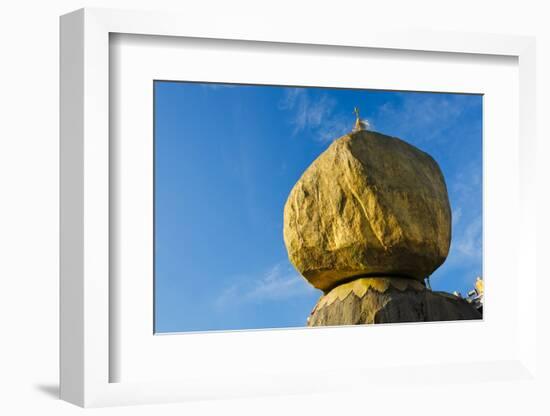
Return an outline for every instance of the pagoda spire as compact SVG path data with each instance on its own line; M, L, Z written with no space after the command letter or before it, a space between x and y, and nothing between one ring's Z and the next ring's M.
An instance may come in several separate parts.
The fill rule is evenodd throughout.
M356 116L355 126L354 124L353 132L368 130L370 126L368 121L365 119L361 119L360 116L359 109L358 107L354 107L354 112Z

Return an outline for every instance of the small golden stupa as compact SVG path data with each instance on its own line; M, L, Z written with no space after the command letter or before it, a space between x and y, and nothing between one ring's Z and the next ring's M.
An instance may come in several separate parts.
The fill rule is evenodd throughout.
M362 119L360 118L359 109L358 107L354 107L354 112L356 116L356 121L353 130L353 132L355 132L367 130L371 127L369 123L366 119Z

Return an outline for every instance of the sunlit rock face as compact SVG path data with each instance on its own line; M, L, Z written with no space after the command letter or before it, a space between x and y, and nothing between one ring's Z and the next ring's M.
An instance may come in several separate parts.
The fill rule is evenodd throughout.
M292 189L284 208L284 238L289 258L298 271L314 286L326 292L343 283L363 275L404 277L422 281L443 263L449 251L451 232L451 212L445 182L439 167L432 157L402 140L370 131L360 131L338 138L308 168Z
M307 326L324 326L414 322L481 319L481 313L465 300L450 294L442 292L433 292L414 279L376 277L378 278L361 278L339 285L320 298L307 321Z

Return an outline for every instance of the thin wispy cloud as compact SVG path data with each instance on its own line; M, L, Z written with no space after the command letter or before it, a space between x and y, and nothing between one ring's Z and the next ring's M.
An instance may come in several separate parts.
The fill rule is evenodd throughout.
M291 113L290 121L293 127L293 136L297 135L301 133L311 133L318 141L326 143L347 133L351 130L351 126L352 118L336 112L337 102L325 94L315 98L304 88L295 88L286 90L285 95L279 102L279 109Z
M212 83L203 83L199 84L202 88L212 90L227 89L239 87L241 85L236 84L232 84Z
M257 275L251 276L240 277L236 283L224 289L215 301L216 306L226 306L230 304L257 303L268 301L278 301L303 296L311 295L318 291L306 282L304 278L297 273L287 262L280 262L261 272Z
M307 94L306 90L302 88L289 88L284 91L284 97L280 100L278 105L279 109L284 110L292 110L295 108L296 104L301 98L305 94Z
M471 162L465 166L452 178L451 185L451 191L458 202L466 202L471 198L473 194L478 194L481 192L482 172L481 166L476 162Z
M413 139L418 142L424 142L443 137L446 130L455 129L460 118L473 102L465 95L447 95L412 93L403 93L400 100L386 103L380 106L375 116L377 123L394 135L407 139Z
M329 118L336 104L335 100L331 99L327 96L323 95L317 100L312 100L307 90L299 88L294 88L287 91L285 96L281 101L279 105L280 109L292 112L292 122L294 129L293 134L297 134L307 129L316 129Z
M457 226L460 222L462 215L463 210L461 206L452 209L452 226L453 228Z
M481 268L482 252L482 220L481 215L471 217L467 219L462 218L462 213L457 219L453 218L453 236L448 258L445 264L450 268L457 267L463 267L467 265L475 266ZM457 211L461 213L461 208Z
M474 162L463 165L460 171L450 178L448 185L452 208L452 240L448 257L444 264L435 272L433 281L437 287L439 283L443 284L447 281L447 276L462 275L461 280L466 287L471 288L476 277L482 273L482 218L481 207L477 208L481 197L481 166ZM461 290L455 277L454 282L455 286L446 290Z
M482 243L482 222L479 216L472 221L461 229L453 243L455 249L462 260L469 259L481 259Z
M319 140L324 143L326 143L338 138L350 132L350 121L348 118L341 116L336 116L326 121L328 122L321 126L320 127L317 132Z
M453 226L453 236L448 256L446 260L440 268L436 270L431 279L433 288L440 291L442 284L447 291L462 290L466 289L459 283L465 284L468 289L471 289L476 277L482 274L482 224L481 217L474 218L467 221L460 217ZM457 279L457 276L461 276L460 283ZM452 282L452 286L448 285Z

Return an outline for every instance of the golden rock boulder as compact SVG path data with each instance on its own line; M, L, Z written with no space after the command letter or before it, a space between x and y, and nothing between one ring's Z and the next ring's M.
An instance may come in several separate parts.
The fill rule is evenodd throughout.
M312 163L292 189L284 207L284 238L290 261L312 285L326 292L340 284L361 276L389 276L412 278L421 281L441 265L448 254L451 236L451 212L445 182L439 167L432 157L402 140L370 131L360 131L338 138Z

